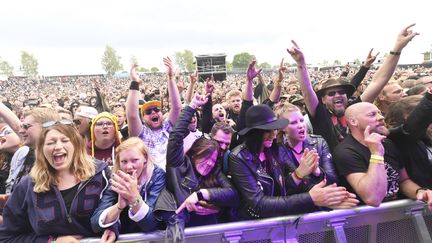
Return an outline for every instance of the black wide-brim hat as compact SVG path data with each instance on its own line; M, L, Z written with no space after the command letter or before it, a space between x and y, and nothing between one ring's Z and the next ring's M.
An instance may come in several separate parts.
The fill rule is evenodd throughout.
M240 135L244 135L253 129L270 130L274 130L283 128L287 126L289 122L288 119L282 118L278 119L272 110L268 105L260 104L261 105L256 105L249 108L248 109L245 116L246 120L246 127L237 133Z
M353 94L355 91L355 86L349 83L347 79L343 78L339 78L335 79L331 78L323 82L322 86L321 87L316 93L319 99L323 96L325 95L326 90L330 89L331 88L341 88L345 90L346 90L347 96L347 98L350 98Z

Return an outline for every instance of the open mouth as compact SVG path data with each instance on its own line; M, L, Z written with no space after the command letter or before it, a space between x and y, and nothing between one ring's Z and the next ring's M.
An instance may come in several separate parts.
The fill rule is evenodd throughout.
M55 163L60 163L64 161L66 157L66 153L61 153L53 155L54 164Z
M107 135L110 133L107 131L103 131L102 134Z
M154 117L150 119L152 120L150 121L154 122L158 122L159 118L158 117Z
M219 113L219 117L222 117L220 118L224 117L224 114L223 113Z

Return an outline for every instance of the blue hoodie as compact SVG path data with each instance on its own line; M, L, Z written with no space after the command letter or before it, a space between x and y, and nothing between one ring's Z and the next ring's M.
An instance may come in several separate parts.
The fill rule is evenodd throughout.
M0 242L40 242L47 243L49 236L78 235L85 237L91 237L96 235L91 230L90 218L97 207L103 193L108 188L108 179L112 173L105 162L95 160L96 174L88 180L80 183L78 190L72 202L69 212L67 212L63 198L60 191L56 186L52 186L50 191L42 193L35 193L33 190L34 184L29 176L24 177L16 186L5 206L3 213L3 225L0 226Z

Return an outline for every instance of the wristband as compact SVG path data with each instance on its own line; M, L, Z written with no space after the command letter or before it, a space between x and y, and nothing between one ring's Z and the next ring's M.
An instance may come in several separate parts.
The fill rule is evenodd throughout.
M370 159L369 162L371 163L380 164L384 164L384 161L382 160Z
M199 190L197 191L196 192L198 200L199 201L205 201L205 200L201 191Z
M371 160L375 160L384 161L384 157L379 155L371 155L370 158Z
M129 89L131 90L135 90L139 91L139 83L136 81L131 81Z
M140 204L140 203L142 199L140 195L135 201L135 202L129 205L129 208L132 208Z
M294 174L299 180L303 180L305 178L296 170L295 169Z
M429 189L425 187L421 187L417 189L416 188L415 195L417 195L420 190L427 190Z
M401 53L399 50L398 52L390 51L391 56L392 55L396 55L395 56L402 54Z

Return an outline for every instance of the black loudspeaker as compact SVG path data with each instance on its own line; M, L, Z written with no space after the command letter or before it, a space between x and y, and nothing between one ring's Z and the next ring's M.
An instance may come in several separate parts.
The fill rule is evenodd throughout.
M199 81L204 82L209 76L213 75L215 81L222 81L226 80L226 74L227 76L226 67L226 54L213 54L211 55L198 55L194 58L196 58L196 62L199 79Z

